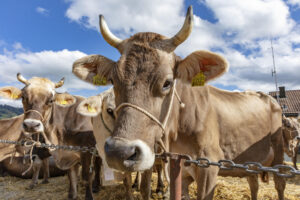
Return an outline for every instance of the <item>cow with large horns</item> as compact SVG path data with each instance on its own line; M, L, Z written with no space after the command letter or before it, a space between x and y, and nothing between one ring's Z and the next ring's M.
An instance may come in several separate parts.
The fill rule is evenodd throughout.
M109 166L123 171L142 171L151 169L155 159L154 143L164 143L166 150L173 152L188 154L194 159L201 157L206 157L213 161L217 161L221 159L230 159L237 163L243 163L249 161L259 162L266 166L270 166L283 163L283 145L281 128L282 124L281 109L277 102L267 95L259 92L231 92L218 89L203 83L217 78L227 71L228 65L225 59L220 55L207 51L196 51L182 60L173 52L177 46L187 39L192 29L193 21L193 8L189 7L183 27L174 37L170 38L154 33L138 33L125 40L119 39L110 32L102 16L100 16L100 26L102 35L107 42L118 49L121 54L119 61L115 62L101 55L90 55L77 60L73 65L73 73L83 80L98 85L105 85L112 83L114 88L116 107L115 113L117 117L112 136L106 141L105 148L106 157ZM186 189L193 179L197 182L197 199L212 199L216 181L217 175L243 176L253 176L243 170L221 171L216 167L202 168L191 166L186 168L187 172L183 178L183 185ZM281 177L274 175L275 186L280 199L284 199L285 180ZM258 189L257 178L251 179L253 195ZM142 194L146 200L149 194Z
M73 96L67 93L56 93L55 89L60 87L65 83L63 78L58 83L54 83L46 78L34 77L28 80L18 73L16 78L26 86L21 90L14 87L6 87L0 88L0 96L12 99L18 99L22 98L22 102L24 111L23 122L23 129L27 137L33 137L39 134L43 139L45 143L57 145L85 146L92 147L96 144L92 129L91 118L77 114L76 110L78 105L85 98L78 96ZM69 193L68 195L69 199L77 199L77 184L79 165L82 164L82 176L86 189L85 199L93 199L92 190L93 173L91 173L89 168L92 161L92 155L88 152L74 152L62 150L57 150L49 152L48 149L38 148L37 153L42 160L46 160L51 154L54 158L57 166L63 170L68 170L68 176L70 183ZM96 175L95 178L94 190L99 190L100 181L99 176L100 159L96 157L95 168ZM37 182L38 173L30 186L33 187Z

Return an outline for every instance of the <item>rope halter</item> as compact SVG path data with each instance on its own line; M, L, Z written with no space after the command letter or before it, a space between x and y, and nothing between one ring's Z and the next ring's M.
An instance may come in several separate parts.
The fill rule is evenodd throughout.
M44 118L42 114L38 111L33 109L31 109L24 112L24 114L26 114L32 112L33 112L39 115L42 120L42 122L44 122Z
M176 87L177 80L175 78L174 83L172 87L171 96L167 113L163 121L164 122L161 122L154 116L146 110L136 105L129 103L123 103L118 106L115 110L116 117L119 110L125 107L130 107L135 109L138 111L139 111L144 114L156 123L162 130L163 134L165 133L166 126L171 113L171 110L174 102L174 98L176 95L176 97L179 102L181 108L184 108L185 106L185 105L181 100L177 92ZM162 141L160 139L159 141L158 140L160 146L161 145L164 149L165 151L165 148Z

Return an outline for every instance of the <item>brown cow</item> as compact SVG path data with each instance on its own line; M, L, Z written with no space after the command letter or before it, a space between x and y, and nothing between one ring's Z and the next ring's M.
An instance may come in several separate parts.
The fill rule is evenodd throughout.
M284 116L283 119L283 126L282 131L283 129L284 146L284 150L287 155L292 158L293 163L295 168L298 170L297 163L297 157L300 141L299 136L300 138L300 123L294 118L288 118Z
M30 166L30 160L29 156L15 156L11 161L11 158L7 158L0 163L0 168L2 172L2 176L7 175L19 177L19 178L30 179L34 176L34 173L33 169L29 170L28 173L27 173L23 175L23 172L27 170ZM50 157L49 162L49 176L52 177L62 176L66 174L66 171L59 169L56 165L53 157ZM43 173L40 173L39 178L45 177L40 175L44 174L44 168L42 166L41 171ZM33 159L35 159L37 155L33 155Z
M22 126L24 118L24 114L11 118L5 119L0 120L0 138L3 139L15 141L19 140L24 136L24 132L22 130ZM33 187L34 183L36 183L38 179L40 169L43 167L43 172L44 176L43 183L47 183L48 182L49 172L49 168L48 159L45 159L43 162L39 157L35 157L34 166L31 172L33 171L32 182L29 188ZM0 149L0 161L3 160L9 156L14 156L15 152L17 151L22 154L23 154L30 149L19 146L15 147L15 145L1 144L0 143L1 148ZM11 172L16 171L16 174L18 174L21 167L17 166L11 166ZM5 94L3 91L8 87L5 87L0 90L0 96ZM9 169L7 163L8 162L3 162L4 166L7 170ZM24 169L22 173L26 171L26 169ZM24 176L29 176L25 174L24 174Z
M154 33L138 33L125 40L121 40L111 33L102 16L100 18L100 29L105 40L111 45L117 48L121 54L119 61L115 62L100 55L87 56L76 61L73 65L73 73L83 80L98 85L113 84L114 88L117 117L112 137L107 140L105 146L106 157L109 166L124 171L141 171L150 169L155 161L154 144L163 140L170 151L180 153L189 154L192 158L205 157L213 161L217 161L221 159L230 159L237 163L243 163L249 161L259 162L266 166L270 166L283 163L283 141L281 129L282 124L281 109L277 102L271 97L263 93L249 92L231 92L222 90L203 84L220 76L227 71L228 65L224 58L214 53L206 51L196 51L182 60L172 52L189 36L192 29L193 19L192 9L190 6L183 27L174 37L170 38ZM197 183L197 199L212 199L216 181L217 175L245 177L251 175L243 170L221 171L217 167L201 168L194 166L186 167L189 175L183 182L187 183L194 179ZM275 175L274 179L276 188L280 199L284 199L285 179ZM142 193L144 199L148 199L149 194ZM258 184L253 188L258 190Z
M61 94L55 93L55 88L61 87L65 81L61 80L59 83L54 83L48 79L44 78L34 77L28 81L18 73L17 77L19 81L25 84L25 87L21 90L14 87L5 87L0 89L0 95L4 97L16 99L22 98L22 101L25 115L24 116L23 127L25 132L34 134L37 133L45 133L45 142L57 145L89 146L94 148L95 144L95 141L92 130L91 118L78 115L76 111L77 105L85 98L77 96L73 96L66 93ZM68 174L70 183L69 195L67 196L71 199L77 199L77 176L80 162L82 165L82 177L85 182L86 188L86 199L93 199L92 192L92 187L93 173L88 172L91 160L91 155L89 152L83 153L60 150L56 150L51 152L55 160L58 167L63 170L68 170ZM97 172L95 185L98 186L99 182L99 159L96 159L95 171Z
M77 108L77 112L85 116L92 117L93 128L93 132L96 139L98 152L102 156L104 156L104 147L105 139L111 136L115 121L114 108L115 110L115 99L112 87L111 89L107 90L96 96L92 96L84 100L79 104ZM156 192L162 194L164 186L163 182L162 171L162 167L161 162L155 166L157 169L158 175ZM131 173L126 173L125 175L124 184L126 188L126 199L133 199L131 187ZM141 175L138 173L135 180L135 187L140 190ZM106 164L105 158L102 163ZM118 176L118 174L115 175Z

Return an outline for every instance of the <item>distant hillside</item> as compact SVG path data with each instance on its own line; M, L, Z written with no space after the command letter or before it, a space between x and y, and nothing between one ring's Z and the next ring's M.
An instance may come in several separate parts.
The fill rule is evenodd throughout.
M0 105L0 119L13 117L17 115L19 115L23 113L23 108L18 108L6 105Z

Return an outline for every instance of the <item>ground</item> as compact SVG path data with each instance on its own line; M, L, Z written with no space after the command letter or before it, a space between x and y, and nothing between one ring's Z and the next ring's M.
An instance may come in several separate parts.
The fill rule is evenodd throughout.
M50 183L46 185L42 184L38 184L33 190L27 190L26 187L30 184L30 180L26 180L10 176L6 177L0 177L0 200L45 200L43 199L51 200L63 200L67 199L68 183L67 176L59 177L50 179ZM214 199L219 200L229 199L246 200L250 199L250 192L246 178L218 177L218 185L216 189ZM124 194L125 188L121 185L113 186L105 187L102 191L95 195L95 200L125 200ZM296 176L295 178L287 179L287 184L285 192L285 196L287 200L300 200L300 176ZM277 196L272 179L270 176L270 183L268 184L260 182L259 199L264 200L273 200L278 199ZM192 184L190 190L191 197L195 198L196 191L195 184ZM79 187L79 198L80 200L84 199L84 191L83 187ZM135 200L141 200L141 197L138 192L135 192ZM155 188L154 183L156 179L156 173L153 176L152 188ZM153 199L161 199L155 195L154 195Z

